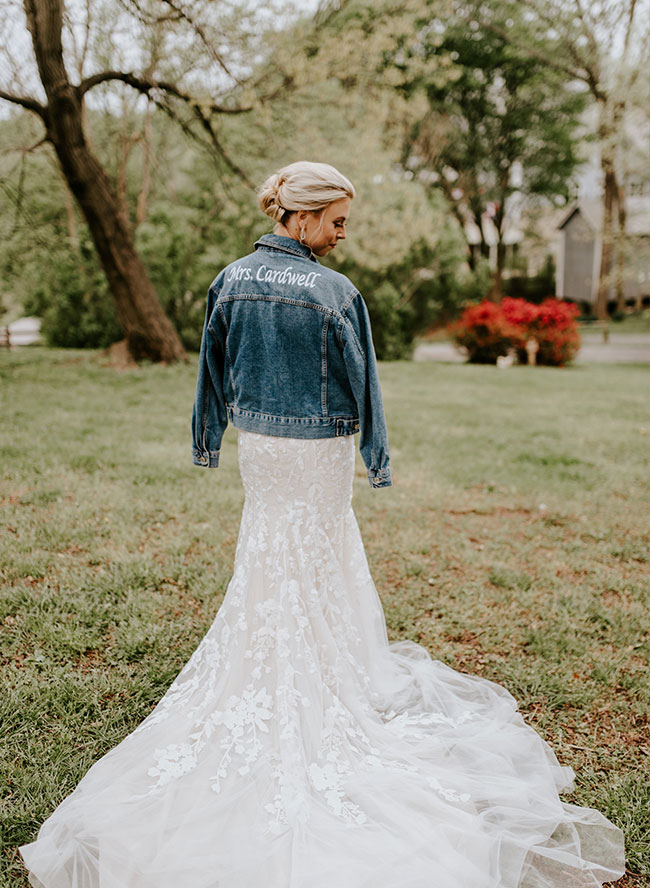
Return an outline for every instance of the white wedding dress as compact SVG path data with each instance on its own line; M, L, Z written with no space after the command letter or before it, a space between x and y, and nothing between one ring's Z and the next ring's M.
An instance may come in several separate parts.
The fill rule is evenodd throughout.
M455 672L410 641L389 645L382 608L372 581L351 503L354 456L353 437L299 441L239 432L239 461L246 494L232 580L212 627L158 706L130 736L95 764L43 826L36 841L21 848L33 886L49 888L593 888L623 875L624 863L621 832L596 811L561 802L557 792L571 788L573 771L559 765L551 749L522 719L510 694L492 682Z

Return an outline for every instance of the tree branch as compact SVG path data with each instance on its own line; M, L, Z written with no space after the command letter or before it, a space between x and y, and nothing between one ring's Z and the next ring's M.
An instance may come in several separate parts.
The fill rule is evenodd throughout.
M0 90L0 99L18 105L35 113L40 116L46 124L48 115L47 108L35 99L27 96L17 96Z
M234 82L241 86L243 82L232 73L224 58L217 51L214 46L214 41L209 39L203 27L187 12L179 5L170 0L160 0L164 3L175 13L177 17L186 21L199 37L205 48L215 63L219 65L227 76L231 78Z
M49 143L50 140L45 136L30 146L20 149L26 154L33 152L43 145Z
M628 19L625 33L624 44L624 54L627 54L628 49L630 40L635 12L636 4L636 0L631 0L629 9L628 14Z
M189 122L180 117L167 99L169 94L159 95L153 94L149 97L154 104L179 126L184 133L208 151L212 148L230 170L236 174L250 188L254 187L245 173L229 156L219 140L209 117L205 115L197 104L190 101L186 102L210 139L208 143L193 131Z
M334 18L342 13L349 4L351 0L339 0L339 2L322 2L313 16L312 19L315 29L321 29L327 26Z
M593 25L587 22L586 15L581 0L574 0L578 15L583 27L583 33L588 42L593 58L598 59L600 55L598 45L595 38Z
M487 21L481 20L481 26L498 36L508 44L538 61L551 68L583 82L587 83L594 97L599 101L606 101L607 97L600 87L593 73L588 69L580 70L560 61L556 61L552 56L528 44L514 40L512 35L505 30Z
M166 15L156 16L145 11L137 0L118 0L120 6L129 14L134 15L142 23L148 26L161 24L178 21L178 15Z
M80 98L88 91L94 87L105 82L116 81L122 82L147 95L153 91L161 91L176 97L194 108L200 104L211 112L221 114L233 114L246 113L253 110L253 105L232 107L211 103L203 103L174 84L166 81L160 81L135 74L134 72L109 71L111 70L97 73L86 78L76 87L77 94Z
M169 116L177 122L186 134L196 138L189 125L181 120L168 103L157 98L156 93L161 93L179 99L188 106L209 138L210 144L228 167L249 187L253 187L245 173L227 154L218 137L210 118L213 113L241 113L252 110L252 106L233 109L214 104L203 104L189 94L182 91L174 84L149 78L140 77L130 72L106 71L91 76L83 81L76 88L79 98L92 87L104 82L115 81L123 82L146 95Z
M559 39L559 43L570 56L577 67L573 69L573 75L580 79L588 85L593 96L598 101L603 102L607 100L607 96L600 86L600 54L592 26L588 22L580 0L574 0L574 4L577 10L578 17L582 25L582 32L588 42L592 56L591 64L578 50L577 44L565 35ZM553 10L547 12L544 6L533 0L523 0L524 5L535 12L550 28L555 29L557 25L556 16ZM550 67L554 67L553 60L545 54L540 52L538 58ZM567 73L571 73L571 69L568 65L564 68L556 66L557 70L563 70ZM536 51L531 47L528 52L532 54Z

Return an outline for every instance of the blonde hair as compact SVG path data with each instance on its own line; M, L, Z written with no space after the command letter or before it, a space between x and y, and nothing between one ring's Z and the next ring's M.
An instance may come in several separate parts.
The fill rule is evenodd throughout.
M258 203L263 212L277 222L283 223L289 213L300 210L319 211L334 201L347 197L351 198L355 197L355 190L351 182L334 167L328 164L308 161L298 161L283 168L269 177L261 186L258 193Z

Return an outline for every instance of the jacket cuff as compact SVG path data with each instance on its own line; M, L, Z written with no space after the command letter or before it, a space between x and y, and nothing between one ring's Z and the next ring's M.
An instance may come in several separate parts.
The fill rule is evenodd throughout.
M392 479L390 467L388 465L381 469L368 469L368 478L371 487L376 488L387 487L392 486Z
M219 463L220 450L214 451L201 451L195 448L192 448L193 464L198 466L211 468L218 467Z

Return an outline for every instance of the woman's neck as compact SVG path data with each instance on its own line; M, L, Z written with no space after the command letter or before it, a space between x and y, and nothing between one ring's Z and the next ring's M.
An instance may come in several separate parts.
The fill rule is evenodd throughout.
M281 223L277 223L273 231L274 234L296 240L300 240L292 232Z

